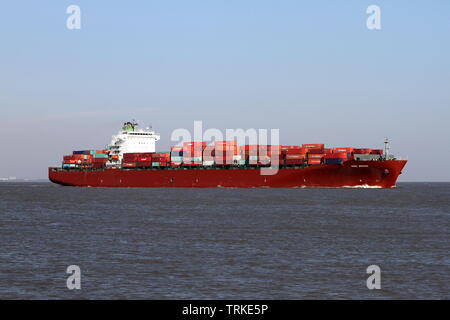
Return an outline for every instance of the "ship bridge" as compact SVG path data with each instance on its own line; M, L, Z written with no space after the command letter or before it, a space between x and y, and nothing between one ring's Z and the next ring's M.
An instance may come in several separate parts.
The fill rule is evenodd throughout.
M119 133L113 136L110 147L110 155L118 155L121 161L123 153L138 153L155 152L155 145L156 141L160 140L160 135L154 131L149 128L143 129L138 129L138 124L134 121L124 123Z

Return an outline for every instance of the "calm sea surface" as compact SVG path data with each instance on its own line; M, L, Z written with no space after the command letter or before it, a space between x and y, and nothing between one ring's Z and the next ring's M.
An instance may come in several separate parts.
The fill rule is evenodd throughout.
M120 299L342 299L450 299L450 183L400 183L398 188L389 190L371 189L120 189L63 187L48 183L0 183L0 299L68 299L77 298ZM368 290L366 286L366 268L373 263L381 268L381 290ZM66 286L66 267L76 264L81 268L81 290L68 290Z

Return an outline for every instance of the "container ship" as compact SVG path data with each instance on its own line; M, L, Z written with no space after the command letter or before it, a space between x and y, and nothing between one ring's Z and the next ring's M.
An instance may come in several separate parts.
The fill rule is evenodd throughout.
M219 187L230 188L342 188L346 187L361 188L391 188L396 186L396 181L407 161L398 159L390 153L387 138L384 149L341 147L330 148L323 144L279 145L238 145L236 140L216 141L208 146L205 142L192 141L184 142L180 145L171 147L170 152L155 152L155 144L161 137L149 128L139 129L135 121L125 123L117 135L113 136L110 145L100 150L84 150L74 151L69 155L64 156L61 167L48 167L49 181L66 186L95 187L144 187L215 188Z

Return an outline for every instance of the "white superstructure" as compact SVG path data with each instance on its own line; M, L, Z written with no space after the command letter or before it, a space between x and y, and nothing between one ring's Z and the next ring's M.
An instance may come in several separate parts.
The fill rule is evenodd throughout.
M153 131L148 128L144 130L135 128L139 125L135 122L126 122L123 126L121 131L116 135L112 136L112 139L110 147L110 155L118 155L121 161L123 153L136 153L155 152L155 142L159 140L160 136Z

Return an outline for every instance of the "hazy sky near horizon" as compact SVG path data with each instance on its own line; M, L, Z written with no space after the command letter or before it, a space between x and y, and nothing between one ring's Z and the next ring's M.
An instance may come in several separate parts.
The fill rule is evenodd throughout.
M410 159L399 181L450 181L450 1L374 1L223 0L183 1L92 1L82 0L60 1L29 1L18 0L0 3L0 84L1 138L0 177L46 178L48 166L60 164L62 156L78 149L100 148L109 143L123 121L135 118L145 125L150 123L163 136L156 149L166 151L171 144L170 135L175 128L193 129L193 120L202 120L204 128L279 128L281 144L325 143L331 146L382 147L385 136L391 138L391 152ZM366 8L373 3L381 8L381 30L371 31L366 28ZM71 3L81 7L81 30L68 30L66 9Z

